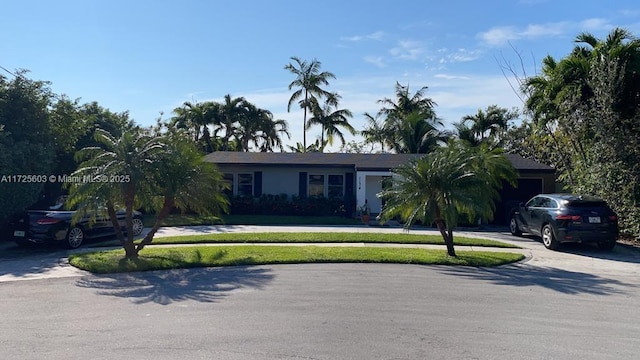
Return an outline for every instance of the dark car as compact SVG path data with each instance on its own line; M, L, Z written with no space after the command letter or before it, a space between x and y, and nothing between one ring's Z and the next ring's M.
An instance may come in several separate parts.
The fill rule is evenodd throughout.
M601 249L610 250L614 248L619 233L617 216L604 200L592 196L565 194L540 194L529 200L526 204L522 204L512 212L509 224L511 234L518 236L525 232L540 236L545 247L549 249L556 249L561 243L596 243Z
M116 235L115 230L109 218L97 217L93 223L89 222L88 216L72 224L73 211L49 210L29 210L15 217L11 223L13 230L12 236L18 245L25 245L31 243L56 243L61 244L68 248L77 248L86 240ZM135 211L133 221L133 234L137 237L143 230L142 214ZM116 215L124 232L126 228L124 211L118 211Z

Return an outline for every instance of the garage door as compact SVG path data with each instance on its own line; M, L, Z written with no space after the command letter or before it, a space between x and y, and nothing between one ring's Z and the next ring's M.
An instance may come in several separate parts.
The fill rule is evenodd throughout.
M517 207L520 202L525 202L534 196L543 192L543 180L540 178L522 178L517 180L517 187L514 187L507 183L503 184L503 188L500 192L500 201L496 203L496 211L494 215L494 223L503 225L508 223L508 219L513 208Z

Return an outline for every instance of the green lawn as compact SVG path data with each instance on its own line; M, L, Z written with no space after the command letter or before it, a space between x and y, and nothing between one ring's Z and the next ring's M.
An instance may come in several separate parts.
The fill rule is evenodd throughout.
M69 262L74 266L95 273L109 273L203 267L274 264L313 263L386 263L480 266L496 266L515 262L524 258L523 254L488 252L458 251L458 257L448 257L445 250L431 250L403 248L357 247L278 246L200 246L178 247L149 247L144 249L137 260L124 260L124 250L114 250L70 255Z
M409 244L433 244L444 245L441 235L425 235L404 233L334 232L330 233L324 232L276 232L254 233L237 233L224 233L193 235L170 237L158 237L153 240L153 244L208 243L272 243L276 242L283 243L386 243ZM482 246L508 248L517 248L519 247L494 240L463 237L458 237L454 235L454 241L455 245Z

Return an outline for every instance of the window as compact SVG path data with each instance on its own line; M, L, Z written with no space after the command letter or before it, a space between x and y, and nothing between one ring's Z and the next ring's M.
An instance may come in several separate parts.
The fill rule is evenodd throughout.
M310 197L317 196L324 196L324 175L309 175L309 181L308 192Z
M243 174L238 174L238 183L237 194L238 196L251 197L253 196L253 174L249 173Z
M225 195L229 196L228 197L233 195L234 191L234 175L231 173L225 173L223 176L223 181L228 187L228 188L224 190Z
M344 197L344 175L328 175L328 184L327 193L329 198L340 198Z

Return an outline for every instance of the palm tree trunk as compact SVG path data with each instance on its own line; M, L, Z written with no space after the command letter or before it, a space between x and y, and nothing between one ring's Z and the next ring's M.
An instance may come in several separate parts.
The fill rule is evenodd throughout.
M165 196L163 206L156 218L154 225L144 238L137 246L135 250L137 255L146 245L151 244L154 236L157 231L161 225L163 221L170 212L174 205L173 198Z
M307 147L306 138L306 119L307 115L308 99L308 94L305 88L305 101L303 109L304 113L303 118L303 152L306 152Z
M125 243L124 235L123 234L119 221L118 221L116 212L112 201L108 200L106 205L109 218L115 230L116 236L122 246L124 247Z
M457 256L455 252L453 241L453 237L452 230L447 231L447 230L444 223L444 221L440 218L435 221L436 225L442 236L446 246L448 255L453 257Z
M126 189L124 201L125 205L125 217L127 233L127 237L124 246L125 253L125 257L131 259L137 258L137 253L135 249L135 245L133 241L133 210L135 194L135 189L134 185L130 184Z

